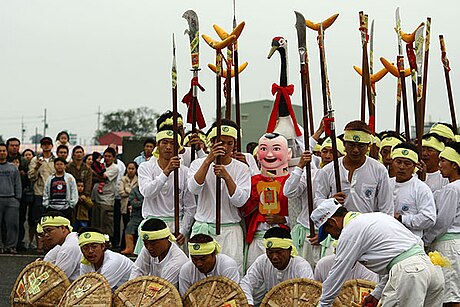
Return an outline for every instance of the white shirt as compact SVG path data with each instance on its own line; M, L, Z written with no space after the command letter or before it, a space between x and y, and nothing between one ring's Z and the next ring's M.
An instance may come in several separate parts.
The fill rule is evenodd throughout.
M163 172L156 158L152 157L149 161L139 164L138 174L139 190L144 197L142 208L142 215L144 219L150 216L159 217L174 217L174 172L171 172L167 178ZM183 217L180 227L180 233L187 235L191 228L196 208L195 196L187 189L187 182L188 168L182 165L179 167L179 208L181 218Z
M396 177L390 179L390 184L393 194L395 213L398 213L402 215L402 223L417 236L421 238L423 235L423 231L433 226L436 220L436 209L432 192L429 187L415 176L412 176L411 180L401 183L396 182Z
M133 266L133 262L127 257L121 254L108 250L104 251L104 257L102 266L96 271L93 264L88 264L88 265L81 263L80 270L82 275L86 273L92 272L96 272L104 276L107 280L109 284L112 289L116 289L128 280Z
M298 256L289 258L290 260L286 268L281 271L275 268L270 261L266 254L261 254L249 268L245 276L241 279L240 284L248 300L248 304L254 304L253 299L253 293L254 289L258 289L263 283L266 291L270 290L273 287L283 281L295 278L306 278L313 279L313 272L309 263L304 259Z
M129 279L131 280L140 276L145 276L150 275L160 277L167 280L178 288L179 274L182 265L188 261L188 259L184 252L173 242L165 258L160 261L157 257L152 257L146 248L143 247L135 262Z
M191 160L191 154L192 150L191 147L184 147L185 150L184 153L177 155L179 156L181 161L181 165L183 165L187 167L190 167L192 161ZM201 149L199 151L195 151L195 159L199 158L206 157L207 154Z
M302 198L302 209L300 213L297 218L297 223L298 223L307 228L310 228L309 219L309 215L307 193L307 187L306 174L305 170L300 168L296 166L291 173L289 178L285 182L283 190L284 195L290 199L295 198ZM316 169L311 169L312 185L312 189L313 197L317 187L316 174L318 173L318 169L314 168ZM317 207L313 204L313 210Z
M448 178L443 178L441 173L438 169L438 171L431 173L427 173L426 176L425 182L430 188L433 193L441 189L446 186L449 182Z
M430 229L425 232L423 240L427 243L431 243L438 237L446 233L460 233L460 179L450 183L442 189L435 192L434 197L437 209L437 217L436 224Z
M260 170L254 157L251 153L243 153L245 157L247 164L249 167L251 174L249 175L253 176L259 174L260 174Z
M388 271L387 266L395 257L408 250L416 244L422 245L422 241L402 224L393 217L383 213L377 212L373 213L361 214L350 221L348 225L344 227L339 238L336 253L335 262L327 278L323 284L322 295L320 299L320 306L331 306L335 298L339 293L350 272L357 261L358 261L370 270L380 275L380 282L371 294L379 300L384 287L388 279Z
M332 267L335 262L335 254L331 254L333 255L328 255L320 259L316 265L314 273L314 279L322 283L327 277ZM347 280L362 279L378 283L379 279L379 275L369 270L357 261L355 265L349 273Z
M243 206L249 198L251 189L251 180L249 168L246 164L234 159L227 165L225 165L226 170L231 176L236 185L236 189L231 197L223 179L221 183L221 223L236 223L240 222L241 218L237 209ZM216 196L215 192L216 182L216 177L213 168L214 162L209 166L205 180L201 186L197 183L194 176L206 158L201 158L192 162L188 176L188 185L189 189L193 194L198 195L197 207L195 217L196 221L208 223L215 223L216 215L216 208L215 204Z
M80 248L78 244L78 234L75 232L70 232L66 237L62 245L58 245L47 253L44 260L48 261L54 264L60 268L65 274L71 282L78 278L80 274L80 263L82 256ZM48 256L49 252L51 254Z
M353 172L351 183L348 180L349 171L344 167L343 162L344 157L340 157L338 161L342 190L347 196L344 205L349 211L357 211L362 213L377 212L382 212L393 216L394 212L394 208L389 185L389 179L387 170L382 164L372 158L366 157L364 164ZM337 193L335 185L334 163L329 163L319 171L316 177L318 187L315 192L314 201L316 206L317 204Z
M230 257L226 255L220 253L216 255L216 261L213 269L206 275L200 272L191 260L185 263L180 270L179 277L179 291L182 297L190 287L195 283L204 278L214 276L223 276L229 278L239 284L240 279L240 275L238 271L238 267L236 261Z

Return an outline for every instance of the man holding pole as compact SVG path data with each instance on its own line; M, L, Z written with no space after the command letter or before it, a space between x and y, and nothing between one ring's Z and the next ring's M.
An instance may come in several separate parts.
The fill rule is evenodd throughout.
M197 208L195 216L195 223L192 229L192 236L197 233L202 233L210 235L223 247L222 253L231 257L237 262L240 272L242 272L243 262L243 248L244 244L243 233L240 223L241 218L237 209L244 205L249 198L251 189L251 180L250 171L247 165L233 158L232 155L236 144L237 132L239 128L232 120L222 119L221 126L221 135L220 142L216 142L217 130L217 123L213 124L207 135L212 145L210 153L207 157L194 160L190 166L188 186L191 192L198 196ZM221 234L216 236L216 190L216 180L221 180L225 183L221 185ZM215 163L216 157L220 157L221 165Z
M347 155L338 159L342 191L337 192L335 181L333 163L327 165L319 171L316 177L318 187L315 192L315 204L317 205L327 198L333 197L336 199L348 209L363 213L374 212L381 212L393 216L394 208L389 185L389 179L387 171L383 165L377 161L366 156L370 145L373 141L373 137L370 129L368 125L361 121L358 120L348 123L345 128L344 139L344 144Z
M163 220L169 227L173 227L174 223L174 204L172 200L174 196L173 170L179 169L179 210L182 221L179 233L176 238L179 245L183 244L190 231L192 225L196 207L195 199L186 186L188 169L187 167L181 164L179 156L173 156L174 143L172 126L163 125L156 135L156 142L157 146L153 153L153 158L141 164L138 170L139 189L144 198L144 202L142 208L142 215L145 220L154 217ZM140 237L135 251L138 253L142 246ZM180 136L178 142L180 145Z

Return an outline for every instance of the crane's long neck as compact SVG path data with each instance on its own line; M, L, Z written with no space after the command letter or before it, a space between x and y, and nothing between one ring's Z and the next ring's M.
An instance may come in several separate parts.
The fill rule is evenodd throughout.
M285 87L288 85L287 75L288 73L287 61L286 48L279 48L278 50L280 54L281 61L280 80L280 86ZM279 117L283 117L288 116L290 115L287 106L285 99L283 95L281 95L278 113L279 113Z

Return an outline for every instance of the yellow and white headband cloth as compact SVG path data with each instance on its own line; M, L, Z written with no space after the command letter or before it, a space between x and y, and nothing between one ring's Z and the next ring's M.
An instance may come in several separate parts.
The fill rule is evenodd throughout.
M395 137L385 137L381 142L381 147L379 148L388 147L386 146L394 147L394 146L399 144L403 142L399 139Z
M429 133L434 133L446 138L451 139L455 139L455 136L451 129L448 126L438 123L436 124L435 124L430 128Z
M434 137L432 136L422 139L422 146L425 147L429 147L434 149L440 152L444 150L445 148L445 147L444 143L443 143Z
M368 144L373 143L373 136L367 132L354 130L345 130L344 133L344 141L355 142L360 143L364 143Z
M156 133L156 141L157 145L160 141L164 139L173 139L174 137L174 131L170 130L164 130ZM153 152L153 156L156 158L160 157L159 156L159 150L157 146L156 146ZM179 145L178 151L180 151L182 150L181 141L181 137L178 133L177 136L177 137Z
M290 256L293 257L297 256L298 254L296 247L293 244L291 239L272 237L264 239L264 245L266 249L278 248L283 249L287 249L292 248Z
M166 118L159 126L160 129L165 126L173 126L173 119L171 116L170 118ZM181 117L178 117L177 120L177 124L183 126L183 121Z
M337 150L342 156L346 155L345 148L342 141L338 138L336 138ZM330 137L327 137L320 146L320 150L321 152L325 147L332 148L332 141Z
M237 139L237 133L238 133L236 128L226 125L222 125L221 128L221 135L225 136L229 136L235 138L233 139ZM211 131L208 135L207 137L208 141L210 141L217 136L217 128L215 127L213 127Z
M397 148L392 150L391 158L393 159L400 158L405 158L410 160L415 163L418 163L418 155L415 151L405 148Z
M78 243L80 247L84 246L85 245L94 243L101 244L105 244L106 240L105 235L97 232L85 232L81 234L80 234L78 238Z
M440 157L455 163L460 167L460 155L456 150L451 147L446 146L439 156Z
M73 229L68 219L62 216L45 216L41 218L40 223L42 232L43 232L43 228L49 226L54 227L65 226L72 232ZM37 225L37 229L38 231L38 227Z
M153 240L157 240L167 238L171 241L175 243L176 239L173 234L171 234L170 230L167 226L166 228L160 230L154 231L146 231L141 229L139 233L141 239L150 241Z
M214 241L203 243L188 243L188 249L191 256L197 256L208 255L214 252L214 250L217 255L221 250L221 247L217 241L213 240Z

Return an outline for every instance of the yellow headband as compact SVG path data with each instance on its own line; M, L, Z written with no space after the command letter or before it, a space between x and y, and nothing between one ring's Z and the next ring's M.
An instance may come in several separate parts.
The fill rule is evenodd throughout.
M274 237L270 237L272 238L268 238L264 239L264 245L266 249L279 248L283 249L287 249L292 248L291 251L291 257L294 257L298 255L296 247L293 244L291 239L280 238Z
M313 150L313 152L317 152L321 150L321 145L317 143L314 147Z
M455 142L460 142L460 135L455 135Z
M380 149L381 148L389 146L392 147L401 143L403 142L399 139L395 137L386 137L381 141L381 145Z
M188 247L190 255L193 256L209 255L215 251L217 255L221 251L221 247L217 241L213 240L214 241L203 243L188 243Z
M391 158L393 159L400 158L405 158L410 160L415 163L418 163L418 155L415 151L405 148L397 148L392 150Z
M345 130L344 133L344 141L363 143L369 144L373 142L373 136L367 132L354 130Z
M431 136L425 139L422 139L422 146L425 147L429 147L434 149L440 152L444 150L445 148L445 147L444 143L443 143L434 137Z
M45 216L41 218L40 224L43 230L44 227L50 226L55 227L64 226L68 227L69 231L73 232L72 231L73 229L71 225L70 226L70 222L67 218L60 216Z
M177 239L171 233L169 228L167 226L166 228L156 231L145 231L141 229L139 233L141 239L150 241L153 240L157 240L167 238L169 238L169 240L174 242Z
M451 147L445 147L445 149L440 153L439 157L450 161L456 163L460 168L460 155L456 150Z
M152 154L155 158L159 158L159 152L158 145L161 140L166 139L173 139L174 137L174 132L171 130L164 130L156 133L156 141L157 145L154 150ZM181 151L183 147L179 144L181 144L181 137L179 134L177 135L179 146L178 151Z
M43 229L40 223L38 223L36 229L37 234L41 234L43 233Z
M205 135L201 133L197 133L198 136L201 141L207 146L208 144L207 139ZM190 140L190 138L192 134L189 134L184 137L184 141L183 143L184 145L188 143Z
M169 126L173 126L173 119L171 116L170 118L166 118L159 126L160 129L165 126L167 125ZM177 119L177 123L178 125L182 125L183 127L183 121L181 117L178 117Z
M88 244L95 243L101 244L105 244L106 240L105 235L97 232L85 232L81 234L80 234L78 238L78 243L80 247L84 246Z
M342 141L338 138L336 138L337 147L337 151L343 156L346 155L345 148ZM319 152L320 151L327 147L332 148L332 141L330 137L329 137L324 140L324 141L320 146Z
M374 136L374 141L375 145L379 148L381 148L381 142L380 138L379 138L376 136Z
M234 138L235 140L237 137L237 129L236 129L233 127L225 125L222 125L221 128L221 135L225 136L229 136ZM208 141L210 141L217 136L217 128L215 127L213 127L211 131L208 135L207 137Z
M437 123L439 124L434 124L429 131L429 133L434 133L446 138L451 139L455 139L455 136L451 129L445 125L441 124Z

